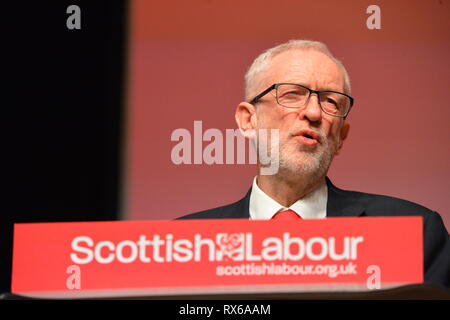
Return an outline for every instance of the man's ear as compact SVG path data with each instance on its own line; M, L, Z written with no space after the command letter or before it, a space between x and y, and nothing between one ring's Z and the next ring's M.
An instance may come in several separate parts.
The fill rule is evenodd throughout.
M344 141L347 137L350 129L350 124L344 120L344 122L340 130L340 139L337 150L335 154L336 155L338 155L343 145Z
M250 139L254 138L257 125L257 119L256 110L255 106L246 102L242 102L236 107L235 118L238 128L243 136Z

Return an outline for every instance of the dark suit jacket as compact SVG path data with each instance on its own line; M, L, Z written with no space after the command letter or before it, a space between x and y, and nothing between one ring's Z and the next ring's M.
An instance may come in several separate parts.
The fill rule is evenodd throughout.
M327 211L327 217L353 217L410 216L423 216L424 240L424 279L426 284L443 286L450 290L450 237L439 214L415 203L400 199L386 196L343 190L334 186L327 177L328 194ZM244 198L232 204L180 217L179 219L209 219L238 218L249 219L249 203L251 188Z

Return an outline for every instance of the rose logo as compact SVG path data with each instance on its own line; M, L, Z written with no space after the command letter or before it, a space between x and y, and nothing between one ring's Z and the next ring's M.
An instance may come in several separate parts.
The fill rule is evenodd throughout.
M216 242L222 255L230 258L234 260L241 260L243 257L243 234L238 233L230 234L221 233L217 235Z

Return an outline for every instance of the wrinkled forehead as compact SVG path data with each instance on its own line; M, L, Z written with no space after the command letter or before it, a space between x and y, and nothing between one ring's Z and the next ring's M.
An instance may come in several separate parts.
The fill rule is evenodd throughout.
M344 74L338 65L327 55L319 51L312 49L294 49L277 54L271 60L267 68L263 74L263 86L268 86L274 83L285 82L292 82L302 84L316 90L331 90L344 92Z

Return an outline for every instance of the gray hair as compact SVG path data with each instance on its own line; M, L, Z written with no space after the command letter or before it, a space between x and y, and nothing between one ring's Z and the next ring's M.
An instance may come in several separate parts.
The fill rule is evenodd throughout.
M289 41L266 50L255 59L245 75L245 100L247 101L253 97L250 96L255 94L253 91L262 83L261 74L268 69L271 61L275 56L283 52L295 49L302 49L306 50L310 49L318 51L323 53L333 60L341 70L344 76L344 93L349 94L351 93L350 78L342 62L335 58L324 43L318 41L304 40L289 40Z

